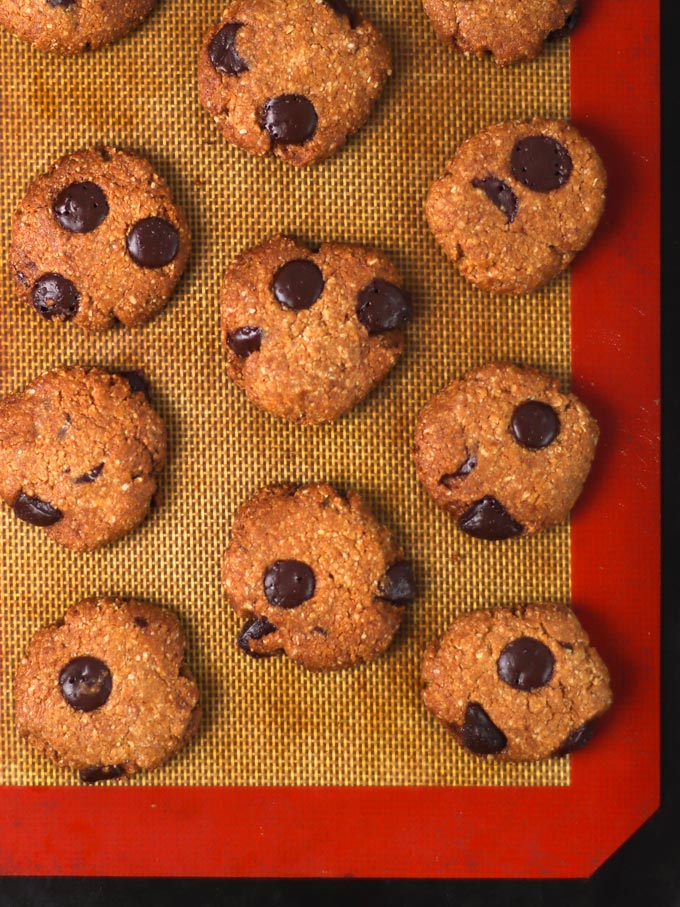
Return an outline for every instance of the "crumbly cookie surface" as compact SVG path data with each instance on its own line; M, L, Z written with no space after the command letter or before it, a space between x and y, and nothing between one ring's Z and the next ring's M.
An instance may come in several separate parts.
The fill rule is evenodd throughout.
M262 488L241 507L234 521L231 542L224 556L222 578L228 600L238 615L248 619L238 636L239 647L249 655L261 656L282 652L312 671L338 670L376 659L388 648L415 593L412 570L387 530L379 524L360 497L350 490L345 497L324 483L300 487L290 485Z
M498 293L525 293L537 290L562 271L588 243L604 210L607 173L595 149L574 127L563 121L535 119L524 122L506 122L487 128L461 145L443 176L433 184L427 197L426 212L432 233L461 274L481 288Z
M477 538L495 540L532 534L564 520L576 502L589 472L599 436L598 425L579 398L561 392L556 380L538 371L506 363L492 363L475 370L437 393L418 415L413 452L418 477L432 499L455 519L460 529Z
M225 11L220 21L207 31L199 56L198 75L200 103L212 115L227 140L251 154L264 155L272 153L293 165L307 165L333 154L365 123L390 74L391 56L388 46L376 28L342 0L235 0Z
M17 729L30 744L62 766L79 769L83 782L113 779L156 767L176 753L194 733L200 720L199 692L184 659L185 637L177 618L170 611L142 602L107 598L81 602L70 608L59 622L36 632L17 671L14 690Z
M166 436L164 424L147 400L134 375L128 377L80 367L51 371L34 380L26 389L0 400L0 496L14 511L15 516L35 526L41 526L54 541L75 551L88 551L112 541L137 527L144 520L157 487L157 478L165 462Z
M492 755L508 761L532 760L569 753L584 746L591 739L598 718L611 706L612 698L607 669L572 610L565 605L537 604L524 607L473 612L459 617L441 639L427 647L422 663L423 699L426 706L461 744L478 755Z
M99 331L112 327L117 321L128 327L145 323L163 311L185 267L190 245L188 229L182 211L173 203L168 187L146 159L130 152L103 147L70 153L57 161L47 173L35 177L13 217L9 262L19 295L30 308L47 320L72 321L84 328Z
M360 401L384 378L402 353L404 341L402 327L412 314L408 294L402 289L400 276L389 260L378 251L358 246L326 243L315 253L291 239L277 236L239 256L226 272L221 295L223 338L228 356L228 371L231 379L244 388L253 403L273 414L306 424L337 419Z

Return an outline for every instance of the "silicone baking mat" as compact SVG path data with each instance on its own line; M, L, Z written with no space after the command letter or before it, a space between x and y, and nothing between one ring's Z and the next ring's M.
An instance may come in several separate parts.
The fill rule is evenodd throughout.
M538 61L500 70L489 60L465 60L438 44L417 0L361 0L360 7L384 32L394 51L394 76L368 125L338 156L308 171L250 158L227 146L196 102L195 66L200 37L221 6L163 2L139 31L110 48L74 59L54 59L0 35L1 160L0 244L7 247L11 214L31 177L68 150L105 141L149 156L188 214L194 243L190 265L167 311L150 326L93 337L72 326L46 324L19 306L3 269L0 392L8 393L54 365L82 363L145 371L169 428L171 459L162 480L163 504L137 533L100 552L81 556L57 549L38 531L0 512L0 782L8 820L0 831L0 872L246 874L483 875L579 874L607 853L602 842L652 810L656 787L658 589L656 369L658 294L654 236L657 203L654 80L657 42L647 3L635 3L641 28L624 30L613 2L587 3L573 44L551 43ZM220 595L219 567L234 510L260 485L280 480L323 481L360 490L415 562L421 592L394 645L378 663L327 677L311 675L283 658L259 662L243 658L233 647L239 624ZM404 358L365 403L332 427L298 428L257 412L227 379L219 335L218 293L223 268L237 253L279 230L313 243L333 239L377 245L392 255L416 303ZM205 717L195 742L161 770L109 788L73 788L74 778L31 753L12 728L12 674L31 634L78 599L99 593L141 597L174 608L189 633L188 657L202 689ZM527 540L487 545L462 537L417 487L408 446L416 413L433 392L470 367L498 357L538 366L575 385L602 423L603 439L594 475L571 523ZM572 271L532 297L497 298L456 277L427 230L421 206L429 185L464 138L488 124L512 117L570 115L602 151L613 185L605 224ZM590 748L572 760L505 766L466 756L419 705L418 667L423 647L464 610L538 600L571 601L611 668L618 703ZM124 825L136 844L120 852L65 844L85 841L103 819ZM563 853L539 829L556 808L582 835ZM621 738L638 706L646 739L631 761ZM628 55L608 54L606 75L591 83L605 36L629 43ZM599 803L594 823L578 816L585 795ZM600 782L617 790L606 823ZM634 214L623 208L616 188L632 185ZM621 771L636 787L619 799ZM631 100L646 100L645 110L624 102L622 74ZM510 816L519 826L508 843L502 836ZM633 351L644 373L632 384ZM629 632L645 642L629 654ZM182 854L167 844L181 830ZM638 699L631 678L645 677ZM614 99L627 117L613 120Z

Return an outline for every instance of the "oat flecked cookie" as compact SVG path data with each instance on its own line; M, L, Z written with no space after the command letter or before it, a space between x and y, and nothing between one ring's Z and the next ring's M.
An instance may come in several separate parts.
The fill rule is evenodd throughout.
M0 24L21 39L42 50L64 55L76 54L84 50L95 50L124 36L137 27L155 6L155 0L109 0L105 3L100 0L0 0Z
M422 664L423 702L461 745L477 755L492 755L504 760L519 761L566 755L586 745L591 738L598 720L610 707L612 700L608 671L571 609L565 605L537 604L524 607L473 612L459 617L441 639L427 647Z
M168 610L137 601L106 599L82 601L69 609L62 620L35 633L17 671L14 690L17 729L22 737L61 766L79 770L81 781L90 783L123 777L159 766L184 746L196 730L200 719L199 695L195 681L184 660L185 637L177 618Z
M257 155L274 154L292 165L308 165L331 155L345 144L347 138L363 126L390 73L391 55L387 44L374 26L342 0L236 0L227 7L220 21L207 31L199 55L198 75L200 103L213 117L227 140L244 150Z
M164 309L185 267L190 245L188 229L182 211L173 203L168 187L148 161L138 155L106 146L65 155L44 174L35 177L13 217L9 263L20 297L37 313L48 320L73 321L80 326L95 331L106 330L118 322L130 327L148 322Z
M137 373L112 374L101 370L76 367L53 370L34 380L26 389L0 400L0 496L13 510L16 517L35 526L44 527L47 534L60 545L78 551L87 551L106 544L131 531L144 520L157 488L157 478L165 463L166 433L163 422L148 402L146 384Z
M538 371L505 363L491 363L475 370L443 389L428 402L417 419L413 452L418 477L432 499L455 519L460 529L478 539L495 540L530 535L566 519L579 496L593 460L599 433L597 423L577 396L561 393L556 380Z
M228 599L237 614L248 619L238 635L238 645L244 653L258 657L282 652L311 671L332 671L374 660L388 648L415 593L413 573L401 550L354 491L343 496L324 483L306 486L281 485L261 489L242 506L236 515L230 544L224 556L222 578Z
M426 214L433 234L461 274L483 289L499 293L527 293L537 290L570 265L575 255L587 245L602 215L605 203L606 171L595 149L574 127L563 121L535 119L524 122L506 122L488 128L463 143L441 177L431 187L426 204Z
M430 18L439 37L445 42L453 45L466 54L481 56L491 54L499 65L503 65L537 57L546 38L560 35L573 29L577 16L577 0L422 0L425 11Z
M315 253L293 240L278 236L240 255L226 271L221 294L223 340L227 349L229 377L245 389L252 402L276 416L307 423L335 420L359 402L385 377L403 351L403 326L412 314L409 296L402 288L400 276L389 260L377 251L356 245L324 244Z

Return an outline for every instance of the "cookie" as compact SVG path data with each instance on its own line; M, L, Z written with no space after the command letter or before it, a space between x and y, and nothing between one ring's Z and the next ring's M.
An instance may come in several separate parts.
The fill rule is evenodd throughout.
M159 766L179 751L196 731L200 718L199 695L195 681L184 660L185 637L177 618L167 610L140 602L108 598L83 601L71 607L60 621L35 633L17 670L14 689L16 723L20 736L61 766L79 770L81 780L89 783L124 777Z
M464 142L446 169L445 175L433 184L426 201L426 214L433 234L461 274L481 288L498 293L532 293L558 275L588 243L602 215L605 203L606 173L595 148L567 122L535 119L524 122L505 122L486 129Z
M550 756L562 756L581 748L591 739L598 720L610 707L612 700L608 671L571 609L559 604L533 604L528 606L468 613L456 619L444 636L427 647L422 664L423 700L425 705L454 737L471 752L510 761L535 760Z
M184 269L189 252L189 233L183 214L173 202L167 185L155 172L150 163L138 155L108 147L79 151L62 157L46 173L34 178L13 217L9 263L20 296L35 313L49 320L69 321L91 330L102 331L119 322L126 326L143 325L164 310Z
M400 275L386 257L375 250L353 245L323 244L316 253L292 240L277 235L265 243L242 254L226 271L221 294L223 340L228 353L228 373L232 380L245 389L253 403L272 414L299 422L310 423L335 420L358 403L384 378L402 353L404 340L402 328L411 315L410 296L402 289Z
M577 15L577 0L423 0L423 5L440 39L468 55L485 56L490 53L500 66L537 57L546 38L561 36L573 28Z
M332 155L364 125L390 74L391 54L378 29L342 0L235 0L225 11L220 21L208 30L199 55L198 76L200 101L229 142L254 155L273 154L295 166L307 165Z
M0 25L21 39L42 50L64 55L76 54L84 50L95 50L122 37L136 28L155 6L155 0L107 0L106 4L98 0L31 0L27 3L20 0L0 0Z
M413 454L419 480L433 500L456 520L459 528L477 539L494 540L530 535L566 519L579 496L590 469L599 436L598 424L575 395L562 393L554 379L538 371L505 363L492 363L474 370L436 394L421 411L416 424Z
M166 431L161 419L148 402L139 374L111 374L98 369L75 368L53 370L34 380L25 390L0 400L0 498L13 509L15 516L31 525L44 527L47 534L60 545L78 551L88 551L106 544L133 530L144 520L157 488L157 478L166 460Z
M305 486L281 485L261 489L240 508L235 519L230 544L223 558L222 580L229 602L238 615L247 619L237 638L239 649L255 657L283 653L313 672L343 669L378 658L389 646L415 593L413 573L401 550L354 491L342 495L324 483Z

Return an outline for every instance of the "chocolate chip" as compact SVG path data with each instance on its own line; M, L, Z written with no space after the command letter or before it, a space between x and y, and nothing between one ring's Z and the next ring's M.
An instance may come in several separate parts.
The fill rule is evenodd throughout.
M560 420L555 410L547 404L537 401L529 400L515 408L510 427L511 433L517 442L523 446L532 450L546 449L556 439L560 431Z
M558 756L564 756L585 747L593 737L599 718L595 717L586 722L570 734L556 751L553 755Z
M514 520L500 502L491 496L487 496L472 504L459 519L458 525L461 530L476 538L487 540L502 540L520 535L523 530L523 526Z
M524 636L515 639L505 646L497 661L497 672L500 679L513 688L525 692L530 692L546 685L553 676L555 660L551 651L545 644L531 637Z
M74 480L74 484L78 485L94 483L103 470L105 464L102 462L88 472L80 476Z
M459 738L462 744L473 753L480 755L496 754L501 752L507 744L507 738L493 722L479 703L473 702L467 705L463 727L451 726Z
M48 4L53 7L62 7L66 8L72 6L75 2L75 0L47 0Z
M517 197L511 188L506 183L495 177L488 177L483 179L476 179L472 180L473 187L480 189L486 194L489 199L506 217L508 223L512 223L516 217L518 206L518 201Z
M548 34L547 39L550 40L558 40L569 35L573 31L579 20L581 12L578 4L574 9L572 13L568 15L562 28L554 30Z
M306 563L295 560L278 560L265 570L263 583L265 595L271 605L287 609L291 609L299 606L313 597L315 590L315 576L313 571Z
M148 627L148 621L144 618L140 616L134 616L134 623L141 628L145 628Z
M237 637L237 646L244 652L250 656L255 658L264 657L272 653L259 653L250 649L250 640L258 640L276 631L277 628L264 617L257 617L249 620L244 624Z
M119 778L125 774L125 770L123 765L116 765L98 766L90 766L80 771L80 780L84 783L94 783L102 781L113 780Z
M63 513L58 509L36 496L29 496L21 492L13 505L13 509L16 516L20 519L34 526L48 527L53 525L63 518Z
M573 168L572 159L566 147L556 140L546 135L533 135L517 141L511 154L511 170L514 178L533 191L545 193L558 189L568 181Z
M218 71L228 75L236 75L248 71L249 67L244 60L236 50L235 43L237 32L244 24L240 22L231 22L223 26L212 39L209 45L208 54L213 67Z
M151 402L150 386L145 376L140 371L134 370L129 371L120 371L115 373L127 381L133 394L142 392L148 401Z
M272 285L273 294L279 303L284 307L295 311L309 309L318 299L322 293L325 285L323 275L319 267L311 261L304 259L297 259L289 262L282 266L275 274Z
M126 248L133 261L142 267L154 269L163 267L173 261L179 250L179 234L176 228L168 221L159 217L148 217L138 221L132 228L126 238Z
M111 673L107 665L99 659L89 656L81 656L73 659L63 667L59 675L59 683L63 697L74 710L84 712L90 712L104 705L108 700L112 687L112 680Z
M380 278L376 278L359 292L356 309L357 317L370 335L380 334L400 327L410 320L412 313L410 297L405 291L393 284Z
M415 581L411 564L405 561L401 561L394 564L387 570L380 584L381 597L397 605L405 605L412 602L416 594Z
M324 638L328 638L329 634L327 630L319 626L315 626L312 631L320 635Z
M250 326L244 326L229 334L227 338L227 343L232 352L241 359L245 359L255 352L260 351L262 340L262 329Z
M318 117L313 104L305 96L294 94L284 94L267 100L259 118L260 126L267 131L275 144L286 144L301 145L313 137L317 129Z
M65 187L57 196L53 206L53 215L62 228L73 233L88 233L94 231L106 218L109 212L109 206L105 193L97 184L90 181L72 183Z
M440 478L439 483L449 487L452 484L458 479L467 477L477 466L477 460L475 456L471 454L468 454L467 458L455 472L451 474L445 474Z
M324 0L325 3L339 15L347 17L352 28L355 28L359 23L359 17L356 11L347 5L346 0Z
M33 308L41 315L46 318L60 318L64 320L69 320L78 312L80 295L74 284L68 279L57 273L48 273L41 276L33 285L31 297Z

